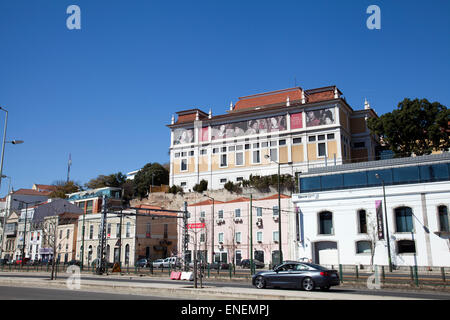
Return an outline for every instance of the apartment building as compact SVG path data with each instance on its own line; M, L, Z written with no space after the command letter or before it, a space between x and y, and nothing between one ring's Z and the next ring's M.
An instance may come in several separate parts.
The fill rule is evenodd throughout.
M102 200L105 195L108 199L108 205L122 206L121 197L121 188L109 187L102 187L104 188L91 189L79 192L73 193L67 195L67 200L74 204L83 210L84 214L91 214L100 213L102 209Z
M208 181L208 189L221 189L227 181L237 182L248 179L250 175L268 175L277 173L279 162L281 173L294 176L299 172L307 172L311 167L335 165L351 162L373 160L376 155L376 139L369 131L366 124L368 118L377 116L366 101L363 110L353 110L336 86L306 90L297 87L253 95L239 98L235 105L231 104L226 114L213 116L211 110L207 113L198 109L191 109L177 112L177 119L173 116L169 127L171 131L170 150L170 185L180 185L187 191L202 180Z
M138 259L143 258L154 260L159 258L163 258L176 254L177 236L177 222L176 214L157 211L160 207L145 205L139 205L131 209L123 210L122 214L116 213L107 213L106 232L106 260L109 262L121 262L123 266L133 266ZM102 214L98 213L96 214L87 214L83 215L78 218L78 225L76 249L76 260L83 260L83 264L88 264L100 256L100 249ZM83 250L83 243L85 250Z
M200 257L206 258L207 262L239 263L243 259L249 259L253 250L253 258L262 262L267 265L279 262L279 240L281 244L284 260L292 259L296 249L296 233L295 213L289 196L280 194L281 212L278 208L278 194L258 199L252 199L251 203L252 210L250 210L250 198L245 196L226 202L214 201L214 208L211 200L202 201L188 206L189 217L188 224L204 223L204 228L194 229L188 229L188 245L187 260L192 261L194 249L196 246ZM184 227L180 225L178 230L179 238L178 248L183 248L182 236ZM281 240L279 232L279 224L281 214Z

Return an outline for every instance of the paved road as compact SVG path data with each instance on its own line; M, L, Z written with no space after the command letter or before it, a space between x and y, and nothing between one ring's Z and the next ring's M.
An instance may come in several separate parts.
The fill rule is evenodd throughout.
M180 300L182 299L165 298L154 296L146 296L126 294L115 294L99 293L74 290L52 289L36 288L14 287L0 286L0 301L9 300Z
M360 295L362 294L367 295L393 297L398 297L422 299L447 300L450 300L450 293L435 291L437 292L417 291L410 291L391 289L387 289L373 290L340 286L338 287L333 287L329 292L338 294L340 293ZM167 283L185 286L187 282L180 282L158 278L136 277L129 277L125 276L121 277L115 277L87 275L82 274L81 280L90 280L111 281L137 283L155 283L162 284ZM206 286L241 288L253 288L253 286L248 282L216 281L207 280L202 283ZM48 279L48 274L16 274L12 275L4 272L0 277L10 277L42 279ZM58 278L63 279L67 278L68 274L60 274ZM278 289L281 290L288 290L286 289Z

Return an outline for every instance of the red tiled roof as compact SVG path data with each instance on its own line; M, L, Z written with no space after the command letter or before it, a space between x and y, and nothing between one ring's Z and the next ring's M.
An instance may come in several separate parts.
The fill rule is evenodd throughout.
M302 89L298 87L293 88L263 93L244 97L239 97L239 100L234 107L234 111L255 107L269 105L279 103L285 103L289 96L290 101L301 100L302 96Z
M266 200L271 200L278 199L278 194L275 194L264 198L256 199L253 201ZM290 197L284 194L281 194L280 197L282 199L289 199Z
M150 215L158 215L171 216L176 217L177 215L178 214L173 212L155 211L148 211L142 210L145 212L149 214ZM161 207L152 205L144 204L140 204L133 207L136 207L134 208L147 209L154 209L159 210L157 209L162 209Z
M57 188L57 186L53 185L35 184L35 185L37 190L38 190L55 191Z
M32 189L19 189L12 194L17 195L30 195L43 196L47 196L51 194L51 192L49 191L39 191Z
M250 201L250 198L242 197L229 201L228 201L224 203L228 203L243 202Z
M213 201L210 199L203 201L196 203L188 205L190 206L201 206L212 205ZM214 204L220 204L225 202L221 201L216 200L215 199Z

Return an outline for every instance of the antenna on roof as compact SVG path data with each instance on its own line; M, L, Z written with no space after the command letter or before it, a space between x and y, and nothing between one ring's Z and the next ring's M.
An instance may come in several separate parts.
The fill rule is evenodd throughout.
M67 182L69 182L70 178L70 168L72 164L71 155L69 152L68 168L67 177Z

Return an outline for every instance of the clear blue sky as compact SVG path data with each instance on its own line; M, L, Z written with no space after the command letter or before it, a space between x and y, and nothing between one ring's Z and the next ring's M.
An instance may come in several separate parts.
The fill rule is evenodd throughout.
M14 188L30 188L33 183L49 184L66 178L68 155L72 154L71 178L83 184L97 175L133 171L150 162L168 162L169 134L167 126L172 114L183 109L197 107L207 112L211 107L215 115L225 113L231 101L236 102L239 96L292 87L296 78L297 85L307 89L337 84L354 109L362 109L365 96L379 115L390 111L404 98L426 98L448 106L450 101L450 0L409 1L356 1L352 0L318 1L230 1L64 0L0 0L0 105L9 111L7 140L22 139L26 142L21 145L6 144L4 174L11 176ZM81 30L68 30L66 26L66 8L74 3L81 8ZM371 3L381 7L381 30L368 30L366 9ZM0 194L6 194L8 181L4 178ZM0 111L0 126L3 133L4 113Z

